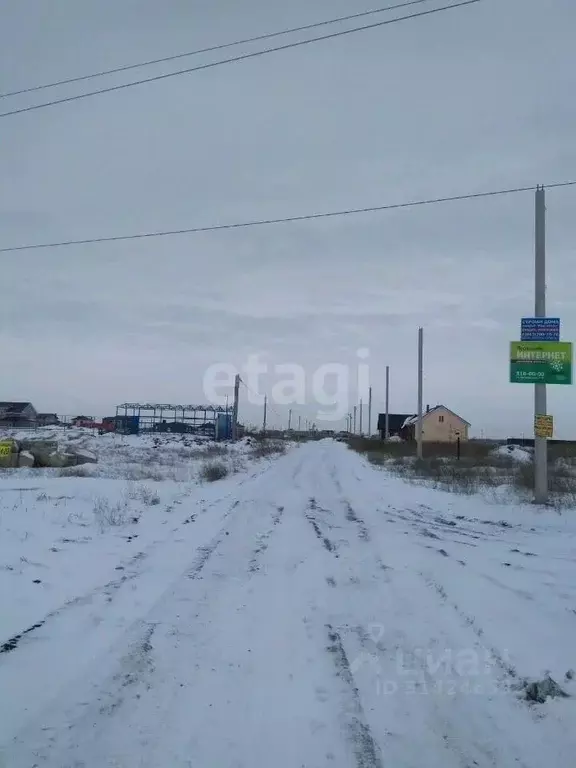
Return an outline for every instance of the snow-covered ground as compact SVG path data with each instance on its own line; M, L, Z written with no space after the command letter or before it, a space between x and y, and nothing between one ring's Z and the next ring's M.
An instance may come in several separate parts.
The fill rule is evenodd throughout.
M247 469L219 482L128 480L117 464L152 464L182 472L181 457L171 466L153 460L159 449L131 438L107 468L103 448L93 477L60 477L38 470L7 472L0 483L0 754L7 768L158 768L321 768L428 768L572 766L576 752L576 649L576 522L572 515L525 506L499 505L407 484L333 441L304 444L278 459L246 463ZM537 704L525 701L524 682L551 676L569 696ZM126 516L110 526L110 510L120 501Z
M174 528L177 510L189 496L210 500L216 492L200 478L201 469L207 464L222 463L231 473L257 467L250 455L250 444L245 441L232 445L215 444L205 440L178 436L98 436L87 430L45 430L34 433L34 439L57 440L62 449L81 446L98 456L98 463L63 469L24 469L0 471L0 587L3 598L0 614L0 644L87 590L98 588L107 581L114 582L127 576L133 564L142 558L142 554L169 537ZM216 497L220 498L224 488L236 488L237 480L219 482ZM30 439L29 433L15 434L15 439Z

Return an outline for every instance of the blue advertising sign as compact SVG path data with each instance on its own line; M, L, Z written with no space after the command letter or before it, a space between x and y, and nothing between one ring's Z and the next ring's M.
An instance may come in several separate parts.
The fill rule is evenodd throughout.
M553 341L558 342L560 339L560 318L538 317L532 317L530 318L522 318L521 323L521 341L525 342L532 341Z

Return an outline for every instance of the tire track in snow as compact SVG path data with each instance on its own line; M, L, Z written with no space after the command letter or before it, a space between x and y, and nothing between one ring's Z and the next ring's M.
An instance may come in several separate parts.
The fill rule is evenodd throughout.
M67 601L57 608L49 612L36 622L10 637L0 645L0 655L16 650L21 642L53 619L58 618L63 614L77 607L87 605L100 596L104 596L107 603L112 603L118 592L125 584L138 578L145 572L145 561L159 545L166 544L168 540L157 540L149 543L144 550L137 553L126 562L121 561L114 569L123 571L137 565L134 570L125 573L120 577L94 587L86 592ZM208 503L201 499L196 504L201 508L183 520L183 524L194 522L199 514L205 513L230 497L238 488ZM207 546L198 548L198 555L192 567L192 572L188 577L195 578L194 572L200 572L207 559L218 545L219 541L212 540ZM266 469L259 472L252 473L245 479L239 482L238 487L245 485L249 481L256 479L270 469ZM186 490L176 496L173 503L180 504L182 500L191 494L191 490ZM241 503L237 500L232 505L222 520L225 521L231 512ZM173 532L178 532L178 527Z
M334 496L338 506L345 509L345 517L347 521L354 524L357 529L358 537L363 541L368 542L372 539L369 530L366 524L353 507L349 499L345 496L342 484L339 477L339 470L335 463L328 463L328 454L324 454L323 459L327 474L333 484L335 492Z
M135 689L138 685L143 684L146 690L150 690L150 684L144 682L145 678L153 673L155 668L152 657L153 650L152 639L156 626L153 622L147 626L136 640L130 646L128 651L121 660L120 669L113 677L111 686L106 689L98 710L100 715L113 716L122 705L126 698L128 689Z
M58 608L48 613L40 620L19 633L13 636L0 645L0 654L7 653L16 649L21 641L28 635L43 627L49 621L76 607L91 603L96 596L105 595L108 603L113 601L113 592L118 590L127 582L137 578L140 574L139 569L129 573L125 573L120 578L112 580L103 585L99 585L83 595L71 599ZM118 569L140 564L145 560L148 554L140 552L131 558L125 566L117 566Z
M195 548L195 557L165 587L154 602L147 606L145 611L123 628L114 643L104 648L101 657L104 666L109 666L115 657L114 667L92 689L88 688L83 696L78 697L78 686L84 684L82 678L70 678L65 690L65 720L71 723L70 728L79 728L78 732L88 733L99 717L115 719L119 710L131 711L138 699L151 689L146 677L152 678L154 670L154 650L152 637L158 623L155 619L166 600L174 596L177 589L184 596L190 592L184 585L186 578L198 580L217 548L230 534L228 519L241 504L253 505L253 498L237 500L219 517L217 534L206 544ZM75 751L79 745L75 736L76 730L70 732L70 740L61 733L62 727L56 726L45 729L46 740L39 738L37 755L45 754L47 760L52 756L53 748ZM275 529L281 521L283 509L273 505L272 523ZM109 583L107 587L118 588L128 581L129 575L125 574L122 578ZM114 619L114 614L99 618L100 632L106 623ZM248 559L245 553L241 569L246 573ZM14 638L16 646L21 638Z
M47 619L45 619L27 628L20 633L15 635L10 638L0 646L0 654L7 653L16 649L20 641L28 634L42 627Z
M116 566L116 570L123 570L134 566L134 570L122 574L122 576L96 586L85 593L69 600L56 609L49 612L36 622L25 629L9 638L0 645L0 654L8 653L17 649L21 642L51 621L76 608L89 604L99 597L104 597L108 604L112 603L119 592L127 583L135 580L144 574L146 570L146 561L157 547L168 542L158 540L151 543L142 551L135 554L124 564ZM197 548L197 556L193 562L191 571L187 574L189 578L195 578L200 572L208 559L220 542L224 534L224 525L218 535L206 546ZM204 512L229 497L231 493L203 507L200 512ZM225 514L223 518L223 523L240 502L236 501Z
M121 561L114 570L122 571L133 566L138 566L135 570L124 573L121 577L110 580L105 583L96 586L84 593L68 600L57 608L49 612L36 622L9 638L0 645L0 654L7 653L16 650L22 640L42 627L51 620L59 617L64 613L77 607L88 604L101 595L105 596L108 603L112 602L116 593L128 582L137 579L144 571L144 562L160 544L165 544L166 540L157 540L149 543L144 550L137 553L126 562ZM205 506L200 511L205 512L213 506L229 497L231 492ZM182 499L190 495L191 491L187 490L177 495L174 500L173 504L180 504ZM187 518L184 523L192 521ZM196 513L190 517L196 518Z
M344 505L346 509L346 519L350 522L354 523L358 528L358 534L360 539L367 542L371 540L370 534L365 523L357 514L348 500L344 500Z
M356 768L384 768L381 751L372 734L364 713L359 690L356 686L347 655L339 632L331 625L327 623L328 643L326 648L332 659L338 676L345 685L345 693L347 700L346 725L353 748Z
M284 506L277 506L272 517L272 523L273 527L263 534L257 534L257 544L249 564L249 569L250 573L257 573L260 569L259 561L261 557L268 548L272 534L281 521L284 510Z
M337 558L339 557L335 543L329 539L327 535L323 532L318 519L318 512L329 514L328 510L323 509L318 506L316 499L312 497L305 512L305 516L311 525L317 537L323 544L326 550L333 554Z
M479 625L474 617L468 614L460 608L458 604L450 599L447 594L445 589L433 579L430 575L420 572L419 575L428 588L434 591L440 598L442 602L450 607L458 616L464 625L470 628L479 640L485 640L485 633L483 628ZM492 656L498 667L505 676L514 680L518 678L518 673L515 668L495 646L485 646Z

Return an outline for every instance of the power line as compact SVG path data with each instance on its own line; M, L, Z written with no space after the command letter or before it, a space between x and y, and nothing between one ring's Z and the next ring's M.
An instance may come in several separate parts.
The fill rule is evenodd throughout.
M259 399L262 399L266 397L266 406L268 411L272 411L282 422L284 418L271 404L269 399L266 395L262 395L256 392L240 377L240 383L243 384L247 391L255 397Z
M430 15L482 2L484 0L460 0L460 2L377 22L371 24L340 31L317 37L290 43L217 61L204 64L170 73L163 74L126 83L79 94L1 113L0 118L11 116L37 110L56 105L129 88L148 83L161 81L169 78L204 70L261 56L355 33Z
M6 98L88 80L141 68L226 49L303 31L374 15L410 6L419 5L432 0L407 0L409 1L318 22L230 42L154 59L122 66L85 75L72 77L8 92L0 93L0 98Z
M253 220L244 222L205 226L174 230L169 230L118 236L101 237L17 246L0 248L0 253L4 253L28 250L45 249L81 245L124 241L228 230L240 229L261 226L292 223L311 220L333 218L438 204L507 195L535 190L537 185L527 186L444 197L367 207L301 215L280 218ZM571 181L552 183L543 185L547 189L576 186L576 180Z

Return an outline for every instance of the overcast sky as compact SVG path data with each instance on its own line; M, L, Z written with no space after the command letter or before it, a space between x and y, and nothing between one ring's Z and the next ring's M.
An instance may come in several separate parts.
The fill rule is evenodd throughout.
M0 120L0 247L280 217L576 179L575 0L485 0L477 5ZM303 365L309 384L316 369L326 363L350 364L353 402L358 348L369 348L375 411L383 409L385 365L391 366L391 411L415 411L417 328L425 327L425 402L445 404L471 422L475 435L531 434L533 387L508 384L508 341L518 338L520 317L533 313L533 193L302 223L119 243L1 254L3 291L0 305L1 399L31 400L39 410L107 415L123 401L204 402L203 379L207 367L218 362L243 367L250 354L260 353L271 369L261 391L279 381L272 366L288 363ZM0 0L0 91L7 91L386 5L347 0ZM548 191L548 314L561 316L563 340L576 340L575 187ZM263 43L91 82L0 100L0 111L200 63L269 45ZM549 386L549 410L555 415L558 437L576 436L575 389ZM241 418L256 422L262 409L244 402ZM309 393L308 407L295 405L295 414L313 418L317 407ZM287 406L274 407L286 419Z

